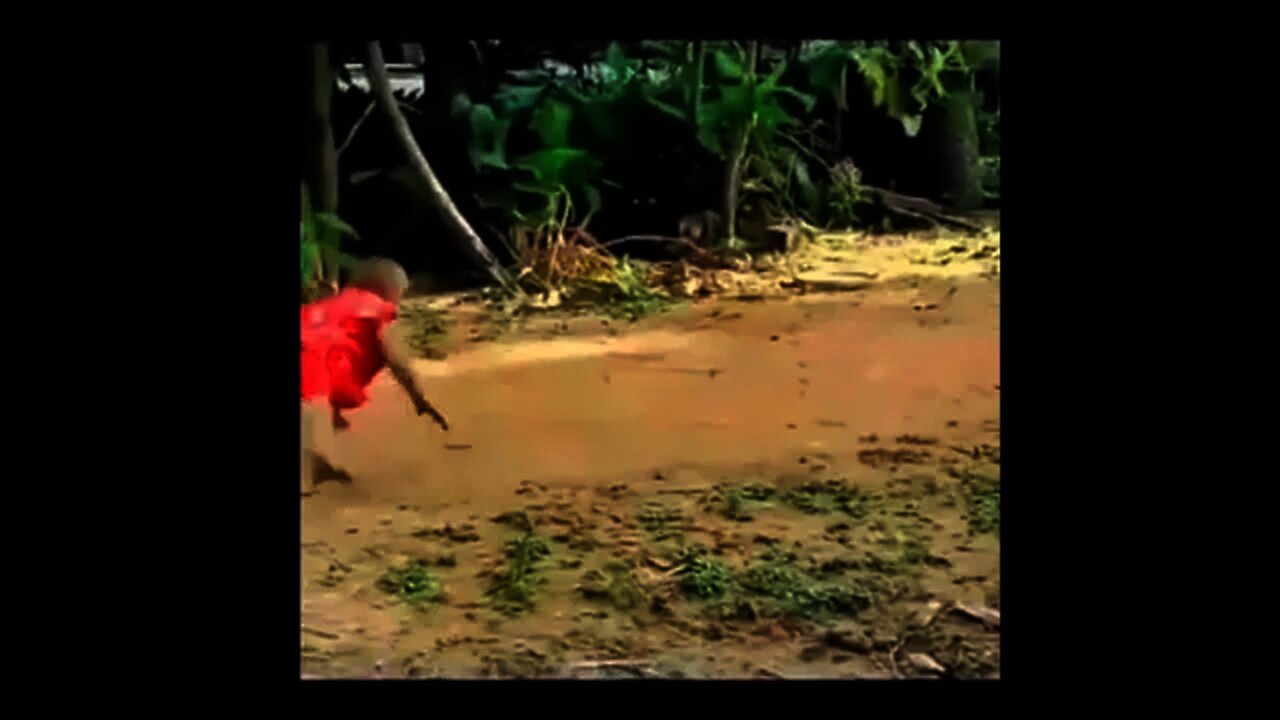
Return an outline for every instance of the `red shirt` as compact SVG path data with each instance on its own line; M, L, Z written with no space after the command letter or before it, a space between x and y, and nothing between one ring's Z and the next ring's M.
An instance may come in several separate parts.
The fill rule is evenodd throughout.
M363 290L349 288L331 298L303 306L301 312L302 360L302 396L303 400L327 397L333 406L346 409L360 407L367 399L365 389L387 364L382 342L382 332L395 319L397 307L377 294Z

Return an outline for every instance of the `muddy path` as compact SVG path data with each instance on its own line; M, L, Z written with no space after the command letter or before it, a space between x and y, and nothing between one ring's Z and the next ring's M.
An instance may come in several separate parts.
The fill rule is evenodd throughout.
M784 301L699 303L628 325L592 317L550 317L499 342L471 343L442 360L418 365L454 428L446 435L416 416L391 384L381 382L346 434L322 439L357 478L352 484L324 483L303 491L302 671L308 677L993 677L999 674L999 287L988 279L959 276L879 283L856 293L816 294Z

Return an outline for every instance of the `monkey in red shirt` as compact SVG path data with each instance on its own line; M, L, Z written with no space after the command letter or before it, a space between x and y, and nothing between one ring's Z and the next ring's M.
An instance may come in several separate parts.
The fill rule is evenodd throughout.
M425 398L409 369L409 353L391 330L401 298L409 283L404 270L395 262L383 258L362 262L355 270L348 286L335 296L303 306L301 313L301 361L302 367L301 398L304 404L303 452L313 482L325 475L350 480L348 473L331 465L311 447L312 415L305 410L327 404L331 425L339 431L350 427L343 411L355 410L366 405L368 386L386 368L411 399L418 415L428 415L447 432L448 422Z

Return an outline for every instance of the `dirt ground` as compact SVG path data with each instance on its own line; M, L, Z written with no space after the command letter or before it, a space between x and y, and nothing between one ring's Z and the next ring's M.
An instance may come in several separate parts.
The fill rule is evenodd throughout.
M551 677L780 678L999 677L1000 324L998 275L989 245L943 240L861 243L842 254L821 244L797 260L811 292L776 298L749 293L697 302L634 323L552 312L488 340L473 302L432 298L449 309L453 327L448 355L416 366L453 427L448 434L416 415L388 379L377 383L370 406L351 416L353 429L321 440L356 480L303 487L302 674L320 678Z

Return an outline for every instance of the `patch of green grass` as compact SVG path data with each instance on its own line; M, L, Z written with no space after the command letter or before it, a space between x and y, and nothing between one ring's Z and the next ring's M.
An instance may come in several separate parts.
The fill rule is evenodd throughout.
M967 474L965 482L970 527L974 533L993 533L998 540L1000 536L1000 479L976 474Z
M857 488L840 481L831 480L824 483L812 482L784 493L782 497L784 502L808 514L824 514L840 512L856 519L864 518L869 512L869 498Z
M518 538L507 542L505 548L504 553L513 567L519 572L527 572L532 570L536 562L543 557L550 555L551 549L546 539L528 532Z
M747 500L757 502L770 502L778 492L773 488L761 484L751 483L738 488L741 495Z
M415 606L426 603L439 601L443 595L441 583L429 570L423 561L415 560L401 567L388 569L377 581L376 586L384 592L395 595L407 603Z
M871 569L889 575L895 575L905 573L922 564L929 563L946 562L931 553L928 543L916 534L899 531L895 533L892 543L893 549L891 553L872 556L868 564Z
M505 548L506 566L496 574L488 592L494 608L508 615L515 615L535 608L537 589L547 581L537 573L539 561L551 554L550 544L543 538L528 532L518 538L508 541Z
M742 522L747 522L755 519L752 511L768 505L777 492L773 489L765 486L752 484L742 486L730 487L723 492L719 513L725 518Z
M644 268L623 258L614 269L612 278L613 288L603 299L603 312L612 318L634 321L646 316L669 309L677 303L664 294L654 290L646 284L648 273Z
M648 602L648 596L644 591L633 570L628 564L615 560L607 563L602 570L591 570L584 575L578 587L579 592L586 598L605 601L617 608L626 611L641 607Z
M855 580L827 583L816 580L796 564L794 555L770 549L748 567L741 581L745 589L767 599L772 610L797 617L810 618L824 614L831 614L852 616L872 606L875 597L873 589Z
M685 552L679 563L677 573L680 588L687 597L702 600L711 600L724 597L738 586L731 569L721 561L708 555L702 548L691 548Z
M728 519L739 521L751 521L755 517L746 510L746 500L740 492L736 489L731 489L726 492L724 504L721 514Z
M688 599L708 602L703 611L722 620L754 620L762 616L784 615L808 619L817 619L828 616L854 616L872 606L878 597L887 592L888 584L872 575L839 578L831 581L819 580L799 565L794 554L771 548L757 557L740 573L736 573L720 560L708 555L705 549L696 546L685 550L678 566L679 587Z

